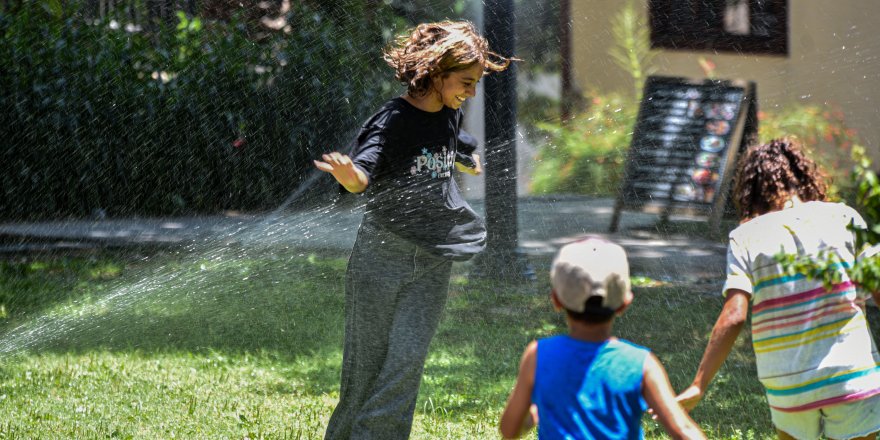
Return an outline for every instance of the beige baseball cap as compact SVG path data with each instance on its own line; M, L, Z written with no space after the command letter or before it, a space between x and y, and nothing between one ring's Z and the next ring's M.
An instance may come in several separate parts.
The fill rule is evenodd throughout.
M587 300L593 296L602 297L602 309L615 311L632 297L628 263L626 253L621 246L601 238L588 238L562 247L553 262L550 275L551 284L559 300L565 308L573 312L584 312Z

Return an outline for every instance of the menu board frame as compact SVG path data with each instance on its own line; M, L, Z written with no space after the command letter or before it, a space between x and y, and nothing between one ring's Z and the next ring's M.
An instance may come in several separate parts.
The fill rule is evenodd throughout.
M713 228L717 230L722 217L727 210L733 172L739 153L757 138L757 112L756 85L753 81L711 79L699 80L681 77L649 76L646 80L642 99L625 165L625 174L616 199L609 232L617 232L621 210L660 211L662 220L667 220L672 210L707 216Z

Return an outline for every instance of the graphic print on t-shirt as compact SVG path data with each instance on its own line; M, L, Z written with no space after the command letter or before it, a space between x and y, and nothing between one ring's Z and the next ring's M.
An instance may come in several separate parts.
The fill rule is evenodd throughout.
M414 176L425 173L430 173L432 178L447 178L451 176L451 171L455 158L455 150L449 151L446 146L442 146L441 152L432 154L427 148L422 148L421 155L414 157L414 164L410 169L410 173Z

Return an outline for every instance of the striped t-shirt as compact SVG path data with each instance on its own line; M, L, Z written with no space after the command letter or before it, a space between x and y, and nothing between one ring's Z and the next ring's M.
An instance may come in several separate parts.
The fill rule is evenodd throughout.
M880 358L866 321L864 309L866 294L855 287L846 272L856 258L854 234L846 227L851 223L865 229L865 222L855 210L843 204L822 202L808 202L760 216L736 228L729 236L727 278L723 291L739 289L751 294L752 309L751 328L759 379L765 388L769 404L776 410L790 412L807 410L867 398L880 393ZM774 258L781 250L788 254L817 256L822 249L836 253L840 260L841 280L829 289L824 288L821 280L809 280L803 275L788 275Z

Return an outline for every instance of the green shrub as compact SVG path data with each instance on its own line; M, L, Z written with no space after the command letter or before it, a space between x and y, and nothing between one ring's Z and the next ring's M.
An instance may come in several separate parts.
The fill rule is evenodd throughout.
M833 198L852 198L847 194L852 192L855 181L850 179L849 172L853 166L853 161L850 157L853 146L859 143L855 130L848 127L841 110L834 107L824 107L816 105L787 105L776 111L771 112L759 111L759 141L765 143L775 138L786 136L793 136L801 140L811 157L817 161L830 179L830 192Z
M614 194L623 176L623 167L636 119L637 107L616 93L594 98L590 108L565 125L555 122L540 122L535 125L543 135L537 158L538 162L531 183L532 193L570 193L606 196ZM831 179L830 191L833 198L851 198L856 184L848 175L854 161L849 157L853 146L859 143L856 132L848 127L841 112L835 109L828 110L818 106L793 105L776 112L759 111L759 142L765 142L783 136L793 136L799 138Z
M531 193L571 193L598 196L610 196L616 193L623 177L626 155L630 142L644 78L655 71L650 63L653 56L645 29L639 25L633 2L627 1L611 22L611 28L615 43L608 51L610 58L633 79L634 98L624 98L621 94L594 92L587 109L563 124L547 122L536 124L539 133L544 135L536 158L538 162L530 183Z
M154 215L209 212L227 209L257 210L274 207L293 191L311 167L309 159L326 150L343 149L360 122L392 89L380 57L382 16L374 15L374 24L355 22L360 2L351 0L352 13L329 17L304 2L293 2L286 30L255 35L238 20L206 22L179 14L178 27L150 33L128 29L124 23L88 20L81 15L59 16L33 3L0 15L0 34L5 42L0 49L2 91L0 95L0 134L5 142L1 159L5 172L0 174L0 218L39 218L88 215L97 208L112 214Z
M637 108L617 94L593 98L591 108L564 124L556 122L537 123L537 127L547 136L536 157L537 164L533 173L530 189L532 193L570 193L600 196L609 196L616 192L623 175L627 149L630 143Z

